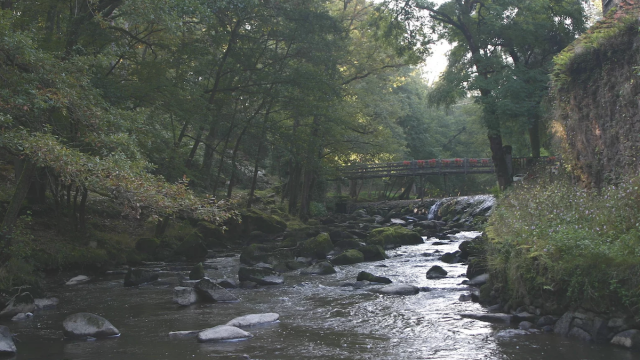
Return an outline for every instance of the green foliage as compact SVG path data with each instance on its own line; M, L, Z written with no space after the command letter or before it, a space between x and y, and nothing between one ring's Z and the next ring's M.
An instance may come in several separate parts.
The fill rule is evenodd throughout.
M637 229L640 218L640 178L634 177L614 186L606 187L600 192L584 190L573 186L568 179L557 179L553 181L546 179L530 180L516 186L501 198L489 222L488 232L490 239L488 250L488 258L494 283L505 284L503 294L507 299L552 300L562 307L583 306L599 311L621 310L637 314L640 309L640 260L640 233Z

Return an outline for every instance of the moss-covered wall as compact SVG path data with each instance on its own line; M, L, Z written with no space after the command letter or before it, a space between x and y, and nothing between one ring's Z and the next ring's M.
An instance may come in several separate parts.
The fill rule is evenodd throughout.
M608 13L604 19L592 27L589 31L556 57L553 78L555 102L555 130L563 144L565 160L587 186L599 187L606 183L613 182L627 174L636 174L640 168L640 47L639 26L640 6L623 0L619 6Z

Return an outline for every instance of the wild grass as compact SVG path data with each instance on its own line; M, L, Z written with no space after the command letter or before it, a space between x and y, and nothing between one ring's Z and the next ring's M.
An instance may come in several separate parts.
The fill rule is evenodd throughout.
M634 177L615 185L608 186L599 191L582 189L573 185L567 177L560 177L552 181L548 178L533 179L516 186L501 197L488 225L487 232L490 239L487 255L494 282L502 285L501 292L504 300L516 302L551 302L563 309L574 306L580 306L599 311L621 311L640 314L640 177Z

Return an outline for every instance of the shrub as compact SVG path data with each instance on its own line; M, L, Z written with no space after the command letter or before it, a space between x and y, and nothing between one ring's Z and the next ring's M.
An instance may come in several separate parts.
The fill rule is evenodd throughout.
M493 281L502 285L502 294L505 300L517 301L538 300L554 302L562 308L573 306L584 306L597 311L622 311L640 313L640 216L640 178L634 177L621 183L604 188L600 191L592 191L576 188L567 178L551 182L547 179L530 180L508 191L501 197L486 229L490 239L487 254Z

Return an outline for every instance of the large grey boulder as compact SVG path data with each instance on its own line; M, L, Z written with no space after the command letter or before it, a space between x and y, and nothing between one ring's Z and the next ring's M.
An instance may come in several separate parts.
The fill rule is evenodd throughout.
M272 323L278 321L280 315L276 313L264 313L262 314L250 314L235 318L228 322L226 325L238 327L246 327L258 325L268 323Z
M195 292L196 292L201 300L208 302L231 302L239 300L234 296L227 290L223 288L208 278L204 278L199 280L194 287Z
M300 274L303 275L326 275L335 274L336 272L335 268L332 265L325 261L321 262L320 262L313 265L308 268L301 270Z
M554 333L559 334L566 337L569 332L571 323L573 319L573 312L566 312L556 323L554 327Z
M15 354L17 350L12 338L10 330L7 326L0 326L0 355L10 355Z
M102 317L91 313L77 313L67 317L63 322L63 330L64 336L71 338L81 338L92 337L96 338L114 336L120 335L119 330L112 325L109 321Z
M640 349L640 330L634 329L630 329L617 334L613 338L610 343L614 345L622 346L631 349Z
M237 340L246 339L252 337L250 333L233 326L224 325L220 325L215 327L204 330L197 334L197 338L198 342L222 341L227 340Z
M173 301L177 303L182 306L188 306L193 304L197 302L198 298L194 288L188 287L175 287L174 290Z
M380 288L374 289L369 290L369 291L380 294L387 295L414 295L419 294L420 290L417 286L402 284L396 285L388 285Z
M65 285L76 285L88 282L89 280L90 282L90 278L84 275L79 275L67 281Z

